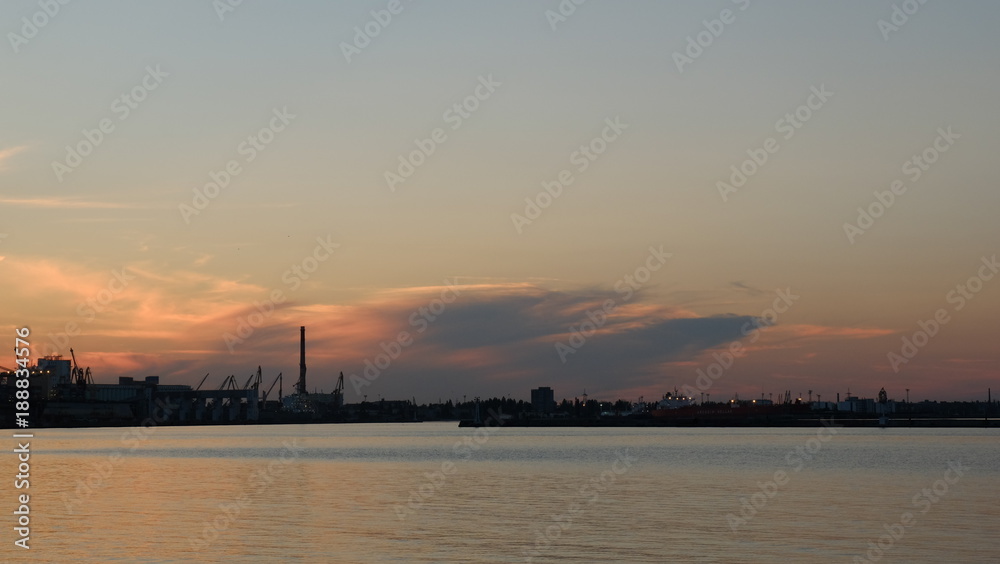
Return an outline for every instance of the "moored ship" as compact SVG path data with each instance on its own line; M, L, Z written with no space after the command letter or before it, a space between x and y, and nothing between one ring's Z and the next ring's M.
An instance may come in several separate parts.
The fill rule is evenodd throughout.
M734 399L724 403L706 403L698 404L694 398L677 394L676 389L673 394L667 392L651 411L653 418L672 419L710 420L719 419L737 419L750 420L761 417L765 418L775 415L788 415L809 412L809 405L802 403L794 403L775 404L768 400L763 399L755 400L742 400Z

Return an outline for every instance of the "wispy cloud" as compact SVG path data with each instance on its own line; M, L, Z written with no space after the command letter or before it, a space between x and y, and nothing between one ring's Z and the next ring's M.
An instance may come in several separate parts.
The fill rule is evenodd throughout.
M893 334L896 332L890 329L871 327L843 327L825 326L805 324L798 324L775 328L780 331L785 332L794 337L803 338L824 338L829 337L851 339L869 339Z
M139 203L101 202L83 200L76 198L28 198L24 199L12 198L1 198L0 204L21 207L39 208L88 209L142 209L151 207L148 203ZM0 166L2 166L2 158L0 158Z
M78 217L61 219L59 223L81 223L94 224L105 223L148 222L151 220L147 215L142 217Z
M734 281L730 283L731 287L742 290L746 292L752 296L758 296L765 293L765 292L757 288L751 286L742 281Z
M8 159L21 152L28 148L25 144L24 146L17 146L4 149L0 149L0 171L7 169L7 163Z

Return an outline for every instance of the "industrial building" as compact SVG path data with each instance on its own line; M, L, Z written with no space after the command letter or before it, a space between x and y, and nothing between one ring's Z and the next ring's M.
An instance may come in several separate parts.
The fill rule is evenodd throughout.
M116 384L96 384L89 368L82 368L77 364L74 350L70 348L71 360L56 355L39 358L36 366L30 368L32 419L44 427L107 426L138 424L153 416L157 424L210 424L328 420L335 418L343 404L343 373L339 378L336 390L330 394L309 394L306 388L305 327L300 327L300 373L294 394L283 398L280 385L282 377L280 372L266 391L262 387L262 372L260 366L241 386L234 375L227 376L218 389L201 389L209 375L204 376L198 386L161 384L159 376L146 376L142 380L122 375ZM4 420L13 420L15 372L8 370L0 373L0 411L12 411ZM275 384L279 384L278 401L267 400Z

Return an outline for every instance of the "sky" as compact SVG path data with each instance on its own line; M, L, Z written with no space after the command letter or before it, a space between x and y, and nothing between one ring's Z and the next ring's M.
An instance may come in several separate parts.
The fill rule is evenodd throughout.
M808 395L874 397L883 386L891 398L980 400L998 383L997 313L1000 309L998 194L1000 5L985 1L704 2L600 1L314 1L36 2L20 0L4 4L0 130L0 302L7 331L30 327L33 356L74 353L100 384L158 374L164 383L217 386L231 373L241 381L261 366L265 381L297 375L299 326L307 326L308 389L329 392L343 371L348 402L379 398L429 401L499 396L528 399L532 387L551 386L557 398L654 399L676 389L717 399Z

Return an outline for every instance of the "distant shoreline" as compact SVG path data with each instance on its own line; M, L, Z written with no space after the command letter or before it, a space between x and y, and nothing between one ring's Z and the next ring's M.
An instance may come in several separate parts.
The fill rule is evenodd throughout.
M879 418L840 418L836 417L784 418L749 418L745 419L726 417L722 418L653 418L631 419L608 418L602 419L563 419L507 420L500 426L509 427L762 427L816 427L822 425L821 419L828 422L832 419L838 426L851 427L881 427ZM914 418L888 418L885 428L999 428L998 419L952 418ZM474 423L470 421L460 421L459 427L481 427L487 425Z
M727 418L708 419L668 418L622 418L609 417L596 419L556 418L546 419L506 420L499 426L515 428L626 427L707 427L730 428L816 427L823 425L821 420L828 422L833 421L837 426L861 428L877 428L881 426L878 418L847 418L831 417L749 419ZM1000 428L1000 419L948 418L915 417L888 419L884 428ZM169 422L158 425L165 427L257 426L288 425L371 424L418 424L426 421L345 421L325 420L250 421L187 423ZM99 424L86 424L33 428L36 429L121 428L136 427L132 422L113 426L103 422ZM493 424L475 423L469 420L427 420L428 424L437 422L457 424L461 428L497 427ZM15 429L5 425L3 429Z

